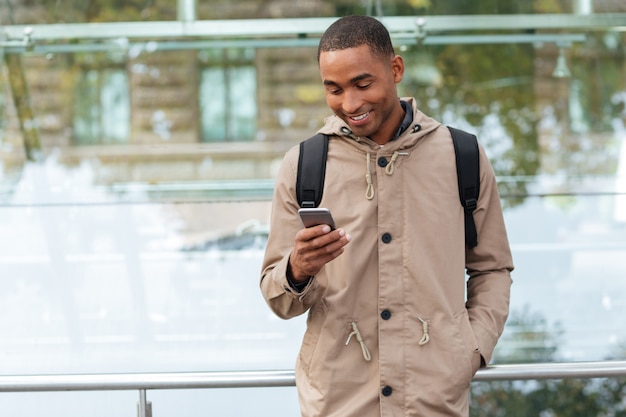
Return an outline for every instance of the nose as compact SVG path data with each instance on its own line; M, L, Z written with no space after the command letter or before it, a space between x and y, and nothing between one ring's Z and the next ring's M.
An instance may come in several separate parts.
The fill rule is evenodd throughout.
M357 113L360 109L362 105L363 101L360 92L353 89L349 89L351 90L346 90L343 96L342 103L342 108L344 113L353 115Z

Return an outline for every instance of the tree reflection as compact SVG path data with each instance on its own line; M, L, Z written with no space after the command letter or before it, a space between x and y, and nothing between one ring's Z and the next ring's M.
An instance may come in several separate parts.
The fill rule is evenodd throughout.
M492 417L501 416L513 417L538 416L559 416L563 417L594 416L626 416L626 404L623 400L626 393L626 377L594 380L595 379L577 379L526 381L502 381L473 383L471 389L470 416ZM507 328L514 330L505 334L496 349L494 362L503 363L545 363L557 361L559 341L562 331L558 324L551 329L542 315L532 312L527 307L520 311L512 312ZM616 357L623 357L626 353L625 346L621 346L622 352L616 352Z
M426 113L444 122L476 133L486 149L497 175L506 176L511 180L499 182L501 193L510 196L506 200L507 206L514 206L521 203L528 192L526 178L537 175L540 166L537 127L538 118L534 109L536 102L533 85L533 48L529 45L453 45L441 47L417 46L405 52L407 70L402 91L415 92L419 107ZM412 72L413 67L424 68L423 55L436 56L436 60L429 61L431 66L430 74L439 73L441 80L437 77L423 78L425 71Z

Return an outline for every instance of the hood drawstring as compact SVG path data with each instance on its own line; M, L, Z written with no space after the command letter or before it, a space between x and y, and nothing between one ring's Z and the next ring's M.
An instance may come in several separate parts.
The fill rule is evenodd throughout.
M374 189L371 177L371 164L370 160L372 155L368 152L366 155L367 170L365 175L366 179L367 186L366 193L366 199L371 201L374 197Z
M430 339L429 332L429 327L428 322L420 317L418 317L418 318L422 324L422 327L423 335L421 339L418 344L422 346L428 343Z
M367 361L371 361L371 355L357 326L356 322L351 322L352 331L349 335L345 343L346 347L348 345L352 337L355 336L361 347L364 359Z
M387 165L385 169L386 174L391 175L393 174L395 166L396 159L400 156L406 156L410 154L407 152L403 152L395 151L392 155L390 162Z
M366 192L366 197L369 201L373 199L375 193L371 175L371 154L369 151L366 155L367 170L365 175L367 187ZM393 175L395 163L399 156L406 156L410 154L408 152L404 152L394 151L389 162L385 167L385 171L387 175Z
M392 155L390 162L389 162L385 168L385 170L386 174L391 175L393 174L395 162L400 154L398 151L395 151Z

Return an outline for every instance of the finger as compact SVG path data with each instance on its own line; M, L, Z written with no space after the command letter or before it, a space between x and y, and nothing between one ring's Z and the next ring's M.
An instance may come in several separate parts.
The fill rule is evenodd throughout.
M340 246L344 246L348 243L350 238L343 229L337 229L337 230L327 233L312 239L310 243L314 248L319 249L327 246L332 245L338 244Z

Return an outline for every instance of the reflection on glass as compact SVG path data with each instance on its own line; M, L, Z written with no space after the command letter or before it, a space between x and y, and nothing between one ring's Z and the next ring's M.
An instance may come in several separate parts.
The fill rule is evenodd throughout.
M207 62L207 66L201 70L200 85L200 108L202 132L202 140L208 142L219 142L248 141L254 139L257 125L256 120L257 115L256 96L256 70L249 52L236 50L216 50L200 54L200 59Z
M74 140L77 145L98 144L128 143L130 135L130 105L128 75L124 69L92 69L81 71L75 87L74 104Z
M168 39L146 43L132 39L116 43L115 53L99 57L96 52L5 55L22 64L28 89L33 117L18 117L19 96L13 93L17 78L5 77L0 82L0 355L3 374L293 369L306 317L286 322L275 318L264 304L258 288L259 269L267 232L271 186L252 194L259 178L270 181L283 152L311 134L327 114L313 48L304 51L243 48L185 49L184 42ZM447 123L477 133L497 173L515 264L510 319L495 353L494 363L626 359L626 266L626 86L624 76L626 33L596 29L566 51L571 78L553 79L559 48L549 44L422 45L402 52L407 67L399 93L417 97L421 111ZM112 3L99 8L71 7L68 1L32 2L38 14L24 13L25 2L0 2L0 11L18 23L57 22L174 20L173 2L158 10L155 1L120 9ZM588 2L438 2L418 1L381 3L385 16L510 13L586 13ZM203 393L159 393L155 408L169 407L176 416L193 415L206 394L220 411L229 410L240 394ZM537 387L535 398L568 388L582 393L596 386L524 385L490 386L515 404L504 415L539 415L524 395ZM36 129L47 157L37 163L24 162L27 133ZM324 2L320 16L362 12L356 2ZM274 402L258 391L244 393L250 404L283 404L295 394L281 392ZM198 18L215 18L222 9L198 4ZM270 1L243 13L271 13ZM0 415L21 415L13 410L0 401ZM608 2L596 2L594 13L607 13ZM183 411L182 398L190 398L193 407ZM484 413L493 400L481 397ZM284 415L297 413L294 401ZM181 51L161 50L176 43ZM73 145L116 145L85 148ZM233 408L232 415L248 415Z

